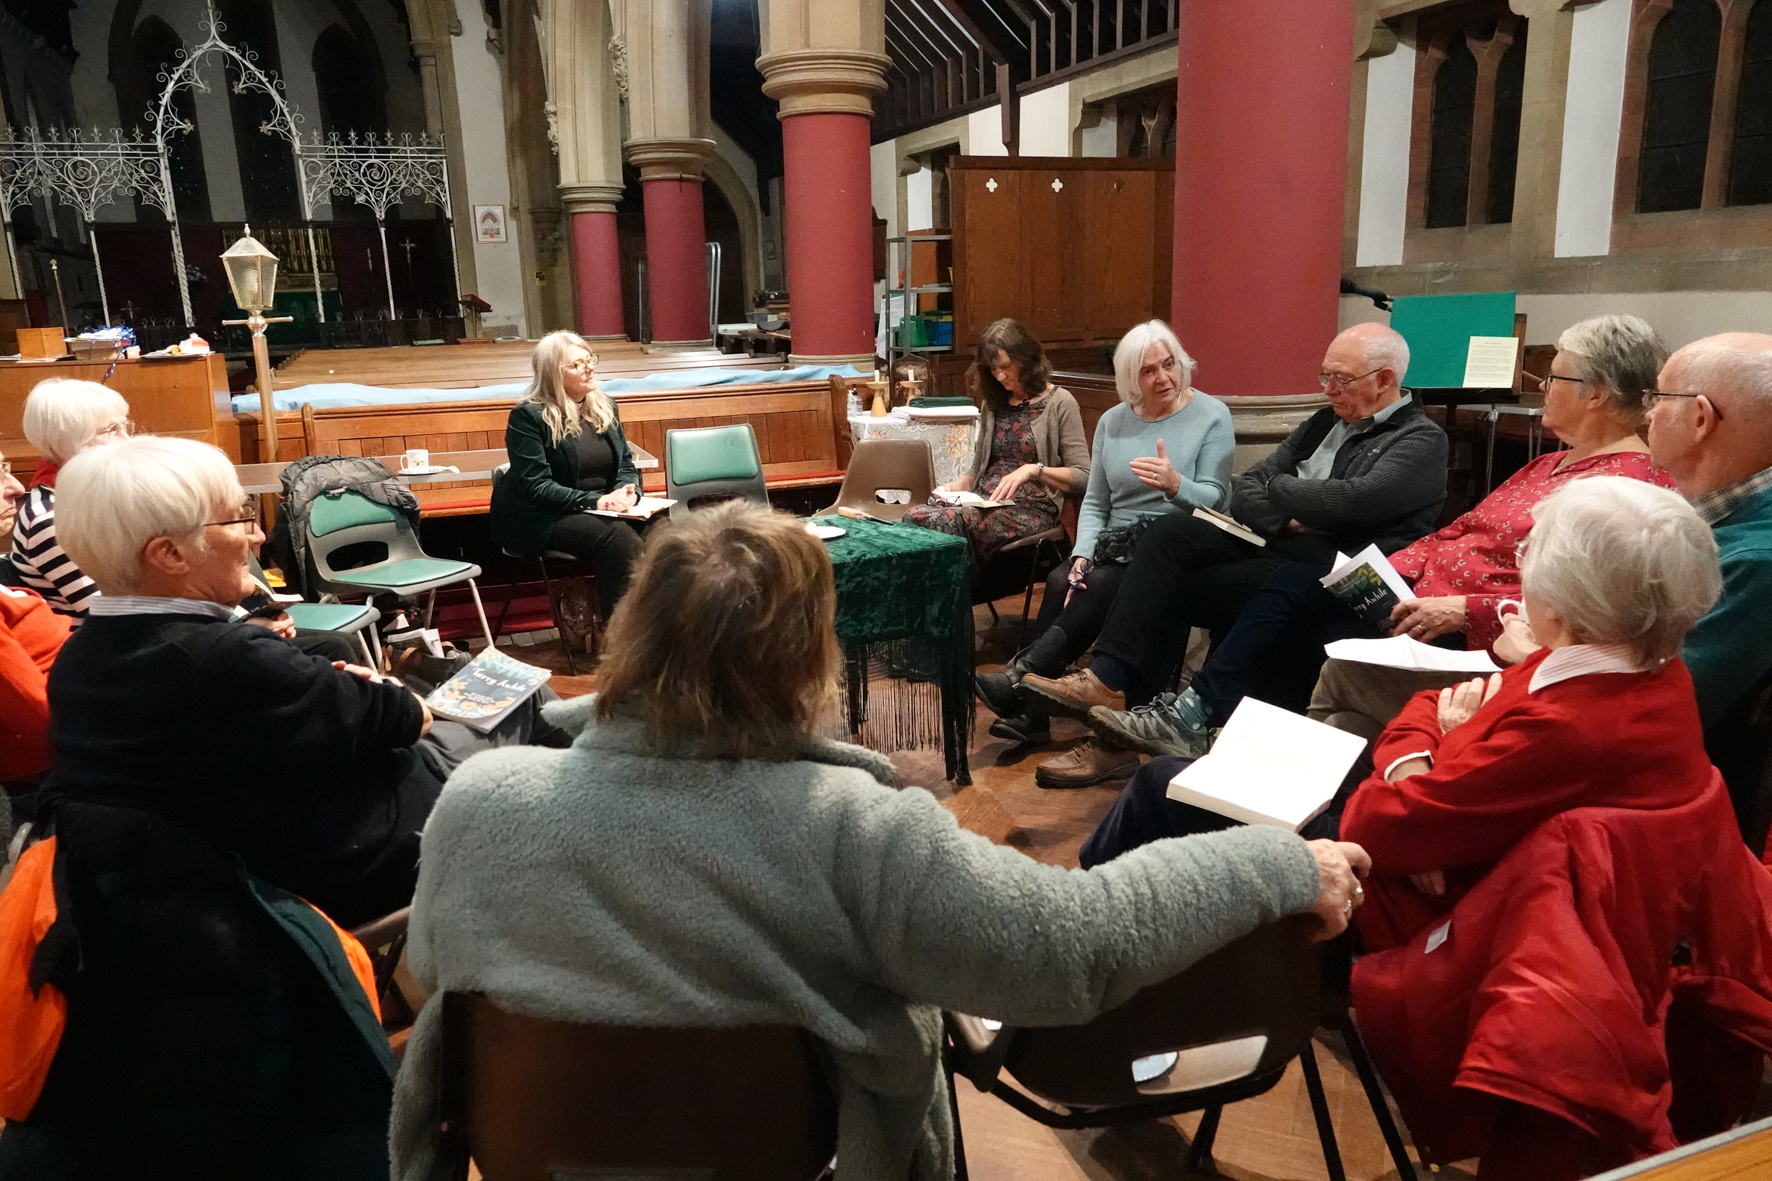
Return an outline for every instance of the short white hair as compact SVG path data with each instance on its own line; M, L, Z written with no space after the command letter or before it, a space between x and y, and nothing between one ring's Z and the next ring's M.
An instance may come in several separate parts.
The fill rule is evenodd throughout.
M1117 392L1122 402L1133 407L1139 406L1144 398L1138 380L1146 349L1153 343L1163 343L1169 350L1177 363L1179 388L1185 389L1191 385L1196 366L1194 359L1185 351L1176 335L1163 320L1154 319L1134 326L1122 337L1114 352L1114 368Z
M1635 316L1613 314L1584 319L1564 331L1557 340L1556 348L1574 357L1579 376L1605 387L1609 394L1608 404L1617 413L1639 427L1644 419L1643 393L1654 388L1660 371L1669 354L1655 329L1647 321Z
M1534 526L1528 538L1521 569L1523 588L1558 614L1577 643L1629 645L1646 664L1659 665L1677 655L1689 629L1715 605L1722 587L1717 547L1710 528L1686 500L1672 491L1626 477L1596 476L1574 481L1533 507Z
M26 398L23 411L23 430L26 438L46 458L57 464L65 464L90 443L109 420L120 414L127 415L129 410L126 400L115 391L93 381L62 378L52 378L36 383Z
M1735 396L1723 402L1730 409L1739 409L1762 416L1772 412L1772 349L1754 346L1755 334L1730 333L1701 339L1679 349L1676 354L1686 369L1684 380L1689 389L1675 392L1726 392Z
M1368 369L1387 368L1393 371L1395 381L1400 385L1405 380L1410 362L1410 350L1406 340L1401 334L1385 326L1378 326L1381 330L1362 334L1361 338L1363 346L1365 362L1364 367Z
M58 474L54 505L58 543L104 594L130 594L140 585L143 549L156 537L189 538L198 535L219 508L239 503L244 496L228 456L209 444L174 437L142 436L79 452Z

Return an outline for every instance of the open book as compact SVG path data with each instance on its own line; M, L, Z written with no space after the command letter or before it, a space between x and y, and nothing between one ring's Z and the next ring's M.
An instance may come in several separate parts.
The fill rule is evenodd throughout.
M1230 516L1210 508L1196 507L1192 511L1193 516L1209 522L1227 533L1257 546L1265 547L1268 543L1266 539Z
M1183 769L1170 784L1167 797L1246 823L1297 830L1320 814L1331 802L1346 775L1367 744L1364 739L1249 697L1243 699L1233 712L1209 753Z
M959 507L973 507L981 509L994 509L1011 506L1012 502L988 499L970 491L947 491L937 490L931 495L934 499L946 504Z
M1351 558L1338 552L1331 572L1319 581L1329 592L1382 633L1389 634L1391 627L1391 612L1399 602L1416 597L1413 591L1375 545L1370 545Z
M426 698L425 702L437 716L452 719L481 732L488 732L549 681L549 670L521 662L493 648L487 648Z
M1498 672L1499 668L1484 650L1460 651L1447 649L1420 642L1406 635L1375 639L1345 639L1325 644L1325 652L1330 658L1413 671L1460 672L1483 674Z
M626 510L618 511L595 508L584 510L592 515L629 519L646 520L672 507L677 501L672 499L642 496L634 507Z

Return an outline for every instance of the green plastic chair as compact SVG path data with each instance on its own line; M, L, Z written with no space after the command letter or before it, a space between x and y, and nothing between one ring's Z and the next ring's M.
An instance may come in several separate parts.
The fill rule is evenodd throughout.
M690 511L689 499L710 494L729 493L768 506L767 488L754 431L748 421L723 426L667 430L664 460L668 497L678 502L670 510L673 517Z
M379 637L374 652L364 634L375 621L378 614L372 606L351 604L294 603L286 606L285 610L298 630L347 634L356 638L370 667L379 667Z
M424 554L405 516L350 489L326 493L311 504L303 530L318 589L331 594L366 594L369 608L373 610L376 595L386 593L407 597L431 591L424 624L430 627L437 588L465 582L469 588L488 644L494 643L475 581L482 569L472 563L434 558ZM377 562L339 570L332 563L333 555L348 546L379 542L386 548L386 556ZM379 637L372 622L369 629L379 651Z

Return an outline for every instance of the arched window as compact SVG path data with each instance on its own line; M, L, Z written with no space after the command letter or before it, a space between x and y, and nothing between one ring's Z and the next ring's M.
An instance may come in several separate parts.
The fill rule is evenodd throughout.
M1466 225L1468 205L1472 135L1478 65L1462 33L1454 33L1455 45L1436 71L1433 88L1432 126L1427 184L1426 224L1429 228Z
M1639 166L1638 210L1642 212L1695 209L1701 206L1722 17L1714 0L1673 0L1672 8L1655 29L1649 54L1646 102Z
M387 133L385 82L380 62L374 55L374 47L365 47L344 26L333 24L316 39L312 57L323 132L340 134L375 132L378 136Z
M1737 101L1728 203L1734 205L1772 203L1772 0L1758 0L1749 16L1746 29L1744 56Z
M149 17L136 26L128 41L127 60L112 65L123 128L132 132L135 127L152 134L151 108L157 105L164 84L157 79L160 73L171 69L184 41L159 17ZM209 194L192 91L183 89L172 98L175 115L192 126L191 131L172 135L169 150L171 180L180 217L203 222L210 218ZM159 212L144 203L139 206L141 217L159 217Z
M301 202L291 145L282 136L260 130L275 117L275 103L261 92L234 93L231 84L228 91L234 126L235 147L247 220L264 222L274 218L292 218L300 216ZM216 6L227 27L227 38L236 46L256 54L256 65L269 76L282 74L276 27L270 5L243 0L223 0ZM234 71L228 70L230 83Z
M1526 60L1527 26L1524 21L1517 23L1513 42L1498 63L1494 94L1494 108L1489 161L1486 221L1491 224L1511 223L1513 211Z

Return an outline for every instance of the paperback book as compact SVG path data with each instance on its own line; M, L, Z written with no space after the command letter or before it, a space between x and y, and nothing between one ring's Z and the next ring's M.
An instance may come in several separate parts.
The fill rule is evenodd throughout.
M1383 634L1390 634L1392 610L1403 600L1414 598L1414 592L1373 544L1350 558L1338 552L1331 572L1319 581L1330 593Z
M424 700L435 715L457 721L483 733L491 730L549 681L550 671L517 660L493 648L486 648Z
M1264 547L1268 544L1267 539L1263 537L1228 515L1209 508L1195 507L1192 516L1207 521L1227 533L1257 546Z
M1276 826L1296 831L1325 810L1366 744L1364 739L1249 697L1237 705L1208 754L1188 765L1170 782L1167 797L1249 824Z
M633 507L620 511L593 508L585 511L593 515L629 519L646 520L668 509L678 502L674 499L642 496Z

